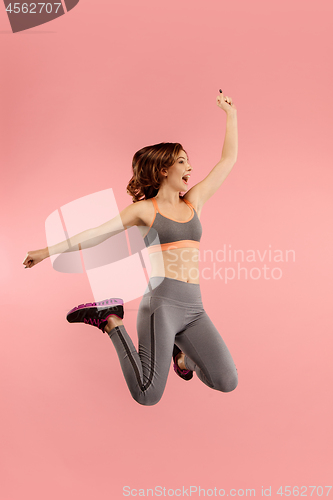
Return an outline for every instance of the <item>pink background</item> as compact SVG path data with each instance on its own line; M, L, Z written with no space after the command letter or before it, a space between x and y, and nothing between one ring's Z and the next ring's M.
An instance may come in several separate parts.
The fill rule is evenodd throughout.
M332 486L332 175L332 30L332 4L328 1L237 2L173 0L166 2L125 0L121 2L82 0L71 12L45 25L12 35L4 7L0 9L1 91L1 326L0 367L1 401L1 500L121 499L123 485L138 489L159 486L171 489L191 487L237 489L256 488L256 496L261 496L261 487L272 487L272 499L280 486ZM92 298L87 275L56 273L48 259L29 271L21 265L27 251L46 247L45 221L51 212L76 199L112 187L120 211L132 202L126 191L133 154L141 147L163 141L181 142L189 154L193 168L190 186L203 179L220 158L226 123L225 113L215 105L219 87L233 99L238 111L239 151L237 164L218 192L205 204L201 218L203 230L200 250L239 249L295 251L295 262L265 263L282 268L282 279L235 279L226 284L220 279L200 280L204 306L231 351L239 373L239 386L228 395L209 389L195 377L190 383L182 381L171 371L163 399L154 407L142 407L130 397L112 342L95 328L67 323L65 314L73 307ZM125 325L137 346L136 326L139 298L125 305ZM243 265L262 268L261 261Z

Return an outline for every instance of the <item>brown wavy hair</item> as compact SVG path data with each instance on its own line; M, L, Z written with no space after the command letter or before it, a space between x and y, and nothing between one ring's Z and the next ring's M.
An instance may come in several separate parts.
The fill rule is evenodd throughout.
M133 203L156 196L163 180L161 173L161 169L170 167L176 162L179 152L182 150L186 152L180 143L163 143L147 146L141 149L134 154L132 162L133 175L127 186L127 194L131 195Z

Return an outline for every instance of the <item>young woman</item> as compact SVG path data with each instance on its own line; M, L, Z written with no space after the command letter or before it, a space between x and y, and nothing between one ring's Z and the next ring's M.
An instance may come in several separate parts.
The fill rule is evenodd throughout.
M160 400L164 391L172 357L176 373L185 380L191 380L194 371L199 379L210 388L223 392L229 392L235 389L238 383L237 370L229 350L203 307L200 288L198 262L200 240L202 233L200 216L203 205L217 190L230 172L236 161L238 148L237 111L231 99L221 93L216 99L217 105L227 113L226 132L221 159L207 176L181 196L188 184L192 169L186 152L180 143L162 143L146 147L136 152L133 158L133 176L127 187L127 192L132 195L133 203L127 207L115 218L98 227L83 232L59 244L40 250L28 252L23 264L29 269L51 255L95 246L111 236L136 225L143 237L151 259L151 274L148 286L140 303L137 319L137 328L139 347L137 352L123 324L124 313L122 300L117 298L107 299L101 302L82 304L70 310L66 317L70 323L79 322L93 325L108 334L115 347L126 382L133 398L142 405L154 405Z

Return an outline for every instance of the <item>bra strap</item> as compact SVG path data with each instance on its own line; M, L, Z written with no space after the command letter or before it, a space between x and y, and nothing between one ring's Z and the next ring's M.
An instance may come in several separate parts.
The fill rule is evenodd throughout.
M151 198L152 201L154 205L155 209L155 213L158 212L159 212L159 211L156 199L155 198L154 196L153 198Z
M195 208L193 206L187 199L183 198L182 198L184 202L188 205L193 209Z

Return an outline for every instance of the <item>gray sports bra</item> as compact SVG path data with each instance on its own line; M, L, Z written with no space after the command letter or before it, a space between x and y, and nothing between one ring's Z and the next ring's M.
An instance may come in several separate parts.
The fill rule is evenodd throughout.
M194 247L199 249L199 244L202 234L202 226L197 214L192 204L184 198L180 198L191 208L192 213L191 217L186 221L177 221L162 214L159 209L155 197L151 198L154 205L155 211L155 216L148 232L144 237L144 241L149 253L168 250L170 249Z

